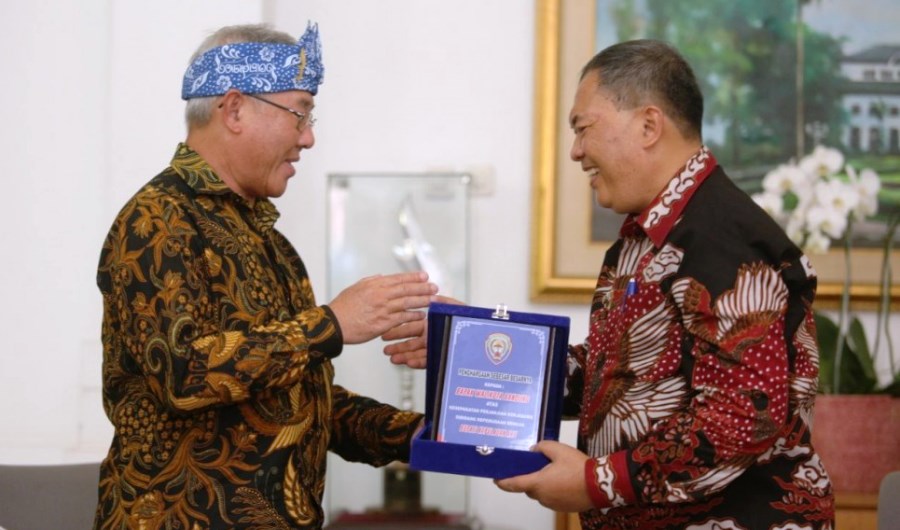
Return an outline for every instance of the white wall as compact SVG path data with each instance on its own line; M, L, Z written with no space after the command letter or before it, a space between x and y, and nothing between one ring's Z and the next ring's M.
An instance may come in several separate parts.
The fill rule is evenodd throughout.
M52 13L46 1L4 7L0 23L0 38L6 55L2 87L2 155L6 198L2 213L3 272L0 276L0 317L4 340L0 378L3 418L2 445L58 450L74 445L79 413L78 388L81 357L97 329L98 302L88 288L93 272L91 262L97 242L85 228L95 226L102 199L98 195L105 169L103 154L107 65L102 56L109 43L105 32L90 29L109 16L103 2L54 6ZM66 43L78 43L77 55L70 49Z
M277 202L283 215L279 225L303 255L321 302L326 296L325 181L330 172L489 168L496 178L494 194L472 197L470 303L491 306L501 301L518 310L562 314L572 317L574 341L586 334L587 310L580 306L534 305L528 299L531 198L531 163L534 5L524 0L379 0L267 0L159 0L155 2L88 0L73 2L45 0L4 4L0 18L0 44L7 52L1 94L0 143L7 199L0 213L4 259L0 282L3 349L0 353L0 462L49 462L101 459L111 434L100 404L100 298L93 279L102 239L119 206L142 184L165 166L184 132L179 84L190 53L213 28L232 23L275 21L277 28L299 35L310 18L318 22L324 45L325 81L317 98L317 146L305 154L287 194ZM552 529L553 514L525 497L501 492L487 479L469 480L469 509L491 530ZM341 360L338 373L364 370L384 358L350 349ZM382 393L393 396L394 382L388 381ZM571 442L574 430L568 425L563 438Z

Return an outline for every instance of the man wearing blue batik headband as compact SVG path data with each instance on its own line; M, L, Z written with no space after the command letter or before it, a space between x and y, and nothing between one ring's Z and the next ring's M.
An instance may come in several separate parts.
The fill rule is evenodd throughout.
M274 225L279 213L268 198L282 196L303 150L314 146L312 108L324 72L317 25L310 25L299 41L261 25L225 27L207 38L190 62L182 83L188 133L168 166L135 194L117 216L102 247L97 279L103 298L103 405L116 431L100 475L96 528L189 529L250 528L322 528L322 499L327 449L348 460L380 465L409 458L409 443L422 415L381 404L334 385L332 360L345 344L362 343L424 316L419 310L436 297L437 288L418 272L366 278L347 288L327 305L317 305L302 259Z

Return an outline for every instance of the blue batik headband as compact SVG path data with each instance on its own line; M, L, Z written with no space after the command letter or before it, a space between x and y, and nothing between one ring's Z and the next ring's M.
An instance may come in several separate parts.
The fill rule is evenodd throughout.
M296 45L275 43L247 42L228 44L211 49L199 56L188 68L183 78L182 99L222 95L232 88L248 94L281 92L292 90L303 90L315 95L323 79L324 70L317 24L310 23Z

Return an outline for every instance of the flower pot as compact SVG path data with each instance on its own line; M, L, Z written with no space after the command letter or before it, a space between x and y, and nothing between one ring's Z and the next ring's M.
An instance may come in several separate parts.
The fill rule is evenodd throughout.
M812 438L814 446L819 455L837 493L877 493L881 480L888 472L900 469L900 399L885 395L817 395L812 424Z

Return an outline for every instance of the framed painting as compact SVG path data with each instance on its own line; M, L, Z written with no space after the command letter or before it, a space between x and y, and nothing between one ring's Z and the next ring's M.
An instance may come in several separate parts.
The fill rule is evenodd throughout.
M891 8L893 0L850 0L767 2L752 0L690 0L675 3L664 0L536 0L536 20L532 271L531 294L535 302L588 303L605 253L616 236L623 217L597 207L586 177L568 155L574 136L567 122L582 66L599 50L618 41L636 38L657 38L675 44L693 66L706 100L703 138L737 184L751 194L761 190L762 176L779 165L800 158L818 144L841 150L848 164L857 169L873 168L881 180L877 215L856 226L848 260L838 240L827 253L809 255L819 275L817 307L837 307L848 277L851 300L856 308L872 309L879 298L881 274L885 260L883 245L889 221L900 214L900 47L892 36L900 22L900 11ZM900 251L891 249L885 262L894 270L900 270ZM887 286L891 301L900 301L900 284Z

